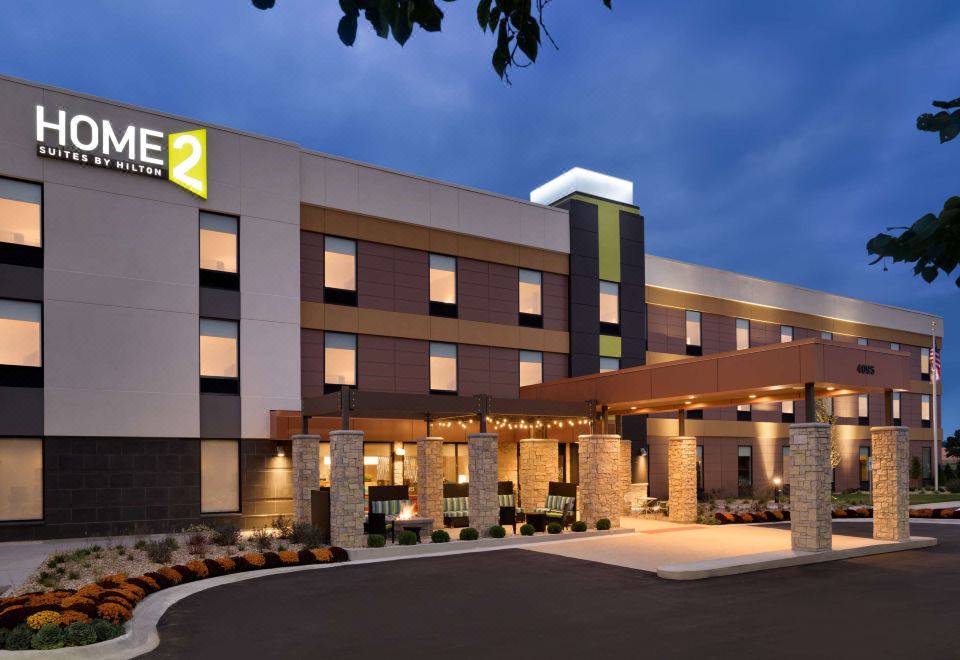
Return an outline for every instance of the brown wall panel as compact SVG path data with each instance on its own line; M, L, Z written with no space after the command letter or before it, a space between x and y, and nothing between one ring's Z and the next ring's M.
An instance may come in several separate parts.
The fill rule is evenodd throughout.
M301 231L301 248L300 252L301 266L301 299L306 301L323 302L324 272L324 235Z
M566 276L544 271L542 279L543 305L543 317L544 329L567 332L569 328L569 284Z
M518 286L518 269L514 267L464 258L459 258L457 262L458 276L458 301L459 319L516 326L518 322L519 291Z
M324 331L307 329L301 329L301 389L303 397L322 396L324 387Z
M655 352L684 355L686 351L685 326L685 311L681 309L648 304L648 350Z

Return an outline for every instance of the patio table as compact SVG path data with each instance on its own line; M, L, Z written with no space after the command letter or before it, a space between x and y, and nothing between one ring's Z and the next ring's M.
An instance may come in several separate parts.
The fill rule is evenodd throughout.
M532 526L536 532L544 532L546 525L546 512L526 512L526 522Z

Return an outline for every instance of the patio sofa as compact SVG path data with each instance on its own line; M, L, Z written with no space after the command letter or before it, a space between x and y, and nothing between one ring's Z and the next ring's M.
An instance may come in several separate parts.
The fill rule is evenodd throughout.
M516 505L516 500L514 492L513 482L509 481L498 482L499 525L506 527L510 525L513 529L515 535L518 516L523 513Z
M443 484L443 522L445 527L465 527L469 525L469 484Z
M545 513L547 523L559 523L564 529L576 520L576 484L557 482L549 482L548 487L548 493L544 506L536 509L537 513Z
M386 519L399 515L404 507L410 506L414 503L409 497L409 487L405 485L399 486L370 486L368 490L369 505L368 515L364 525L364 532L370 534L394 535L393 522Z

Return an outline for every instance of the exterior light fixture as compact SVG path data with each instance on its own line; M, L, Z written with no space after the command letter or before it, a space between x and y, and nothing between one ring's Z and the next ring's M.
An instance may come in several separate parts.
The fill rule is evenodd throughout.
M395 450L395 454L398 456L405 456L405 448L401 447L399 447Z
M750 394L749 397L751 399L755 399L757 395L753 394Z
M828 391L834 391L836 387L830 386L825 389Z
M275 447L276 456L281 458L285 457L285 450L284 446L280 443L278 442Z
M630 410L636 410L637 408L637 406L632 406L631 405Z
M688 405L692 404L692 401L688 400L686 401L684 401L684 405Z

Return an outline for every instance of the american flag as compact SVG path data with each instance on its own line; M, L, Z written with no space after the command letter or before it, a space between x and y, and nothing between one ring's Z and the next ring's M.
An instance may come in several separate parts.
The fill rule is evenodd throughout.
M930 353L930 370L933 377L939 380L941 376L941 362L940 351L933 349Z

